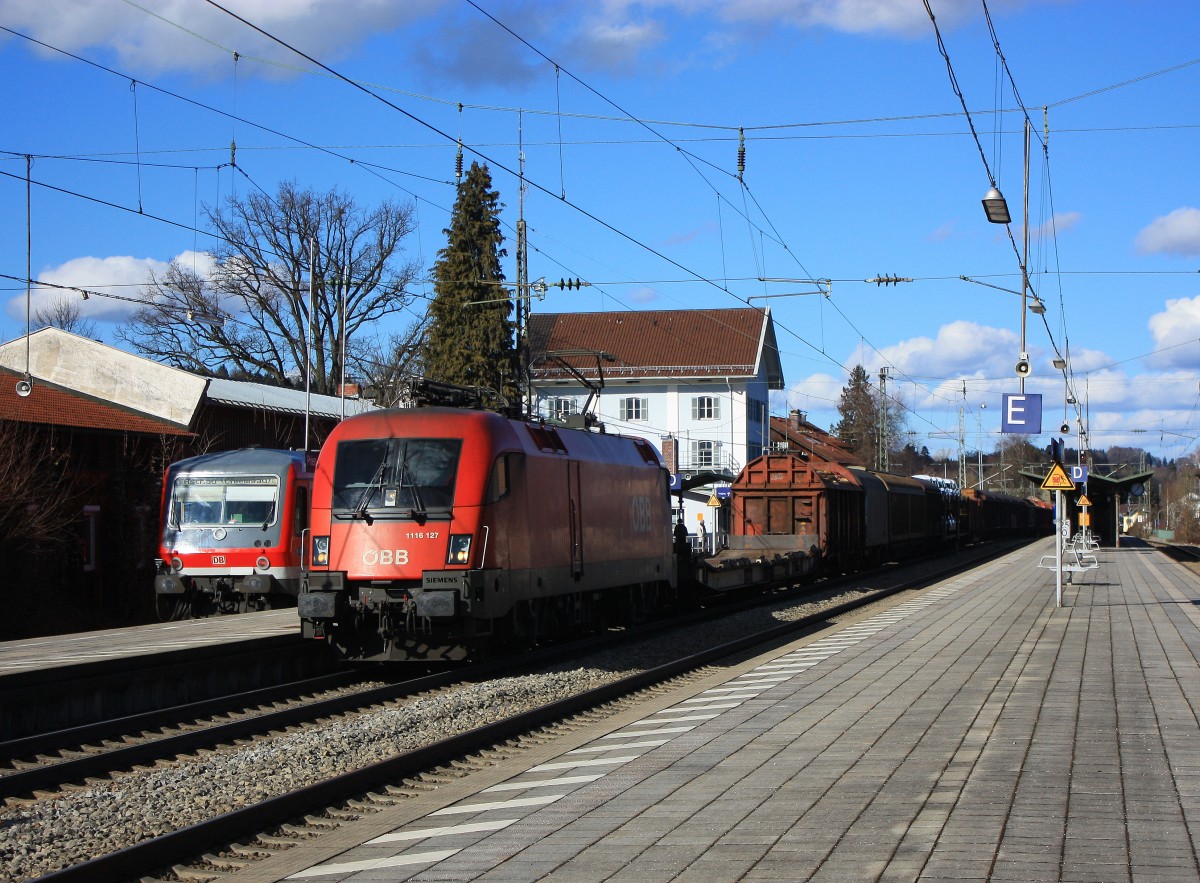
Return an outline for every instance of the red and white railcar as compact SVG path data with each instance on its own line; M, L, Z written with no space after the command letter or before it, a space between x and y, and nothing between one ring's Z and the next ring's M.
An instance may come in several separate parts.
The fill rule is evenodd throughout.
M301 585L302 534L307 524L311 477L304 452L250 448L201 455L176 462L165 471L161 510L159 550L155 588L159 618L166 620L292 605Z

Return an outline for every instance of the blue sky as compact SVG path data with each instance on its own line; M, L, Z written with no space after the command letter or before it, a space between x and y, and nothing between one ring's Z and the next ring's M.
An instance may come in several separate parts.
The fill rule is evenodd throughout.
M137 298L149 271L204 250L203 209L256 185L272 192L283 179L320 189L337 186L368 207L384 199L415 201L419 225L407 252L428 268L436 256L454 197L455 140L491 166L511 233L517 219L519 145L525 149L531 278L584 278L589 288L547 294L534 311L771 306L788 386L772 410L802 409L827 426L851 365L890 372L889 390L904 399L913 444L956 452L960 408L966 408L967 447L997 443L1001 394L1020 390L1013 368L1020 349L1024 105L1034 126L1029 177L1029 272L1047 314L1027 314L1026 343L1034 368L1025 392L1043 394L1046 433L1077 417L1051 359L1066 354L1093 448L1130 444L1170 458L1196 452L1200 413L1200 4L1192 0L990 0L929 0L979 142L972 137L925 6L920 0L614 0L608 2L468 0L231 0L225 7L364 87L350 86L200 0L0 0L0 65L5 125L0 145L0 340L24 335L26 259L34 279ZM131 308L125 299L92 297L81 305L106 339ZM1012 210L1012 239L982 214L989 167ZM26 249L26 155L33 155L30 244ZM745 137L745 172L737 174L739 128ZM867 282L882 275L912 279L892 286ZM33 308L60 294L38 288ZM985 8L1006 63L999 62Z

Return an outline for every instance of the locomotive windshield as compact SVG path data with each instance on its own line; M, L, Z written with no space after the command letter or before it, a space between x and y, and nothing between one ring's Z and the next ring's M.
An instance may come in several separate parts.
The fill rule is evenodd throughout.
M184 476L176 477L172 490L169 525L178 528L209 527L246 524L267 527L276 519L279 480L278 476L252 476L240 475L218 476Z
M462 445L461 439L393 439L346 440L338 444L334 481L332 507L341 517L400 516L421 519L431 513L448 514L453 502L456 472Z

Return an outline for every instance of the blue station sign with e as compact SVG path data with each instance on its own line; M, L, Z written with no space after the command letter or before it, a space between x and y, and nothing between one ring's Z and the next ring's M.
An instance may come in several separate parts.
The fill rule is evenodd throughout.
M1042 406L1042 396L1038 394L1003 394L1001 432L1006 433L1041 434Z

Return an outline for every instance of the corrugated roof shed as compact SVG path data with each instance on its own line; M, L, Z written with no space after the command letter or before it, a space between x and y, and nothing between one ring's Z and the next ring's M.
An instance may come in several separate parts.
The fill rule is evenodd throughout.
M612 378L754 377L763 369L772 388L782 388L783 376L769 310L741 308L721 309L549 314L534 314L529 318L531 360L535 379L552 380L571 376L557 361L565 362L586 376L596 376L598 351L612 356L601 363L604 375Z
M323 417L337 418L342 415L343 401L335 396L313 394L309 396L305 391L271 386L252 382L214 378L210 381L205 395L208 401L224 405L295 414L304 414L308 406L310 414ZM344 403L345 414L349 416L374 408L373 404L364 400L347 398Z

